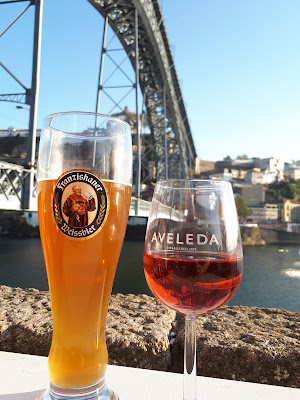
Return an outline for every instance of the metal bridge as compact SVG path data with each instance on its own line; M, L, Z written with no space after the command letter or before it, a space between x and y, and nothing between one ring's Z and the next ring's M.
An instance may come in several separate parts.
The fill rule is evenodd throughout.
M121 87L127 87L135 93L135 119L132 123L134 134L134 196L131 206L130 215L148 216L149 203L141 200L141 184L161 179L172 178L192 178L196 153L176 70L160 6L158 0L87 0L104 18L104 24L95 112L99 112L101 96L107 95L115 106L116 111L122 111L114 89ZM30 106L30 122L28 141L27 168L5 163L0 164L0 209L36 210L36 171L34 167L35 140L36 136L36 122L39 68L40 40L40 29L43 0L32 0L27 8L33 4L36 9L35 18L34 51L32 89L26 91L25 103ZM133 68L135 79L128 83L128 77L122 69L122 63L114 59L115 51L107 41L107 30L109 26L120 42ZM115 69L124 73L124 85L118 86L112 85L114 70L110 75L110 82L103 80L103 73L107 56L115 65ZM23 102L16 98L14 94L0 95L0 100ZM150 151L155 164L155 172L151 171L147 162ZM145 125L149 130L148 135L143 132ZM1 2L12 4L15 0ZM141 102L144 109L139 110ZM1 61L0 67L4 67ZM14 78L13 74L7 71Z

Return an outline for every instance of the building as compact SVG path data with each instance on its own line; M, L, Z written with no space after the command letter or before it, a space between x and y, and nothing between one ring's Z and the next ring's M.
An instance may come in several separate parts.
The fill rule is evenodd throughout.
M285 164L284 160L283 160L279 158L267 158L265 159L255 159L254 166L255 168L259 168L263 173L263 183L266 184L270 184L278 182L284 179L284 172Z
M195 175L199 175L203 178L209 178L211 174L215 173L215 166L216 162L215 161L205 160L200 159L197 157L196 156L195 165Z
M300 223L287 223L287 232L298 233L300 233Z
M276 204L265 204L264 206L260 207L252 207L251 210L252 212L249 218L252 222L256 223L261 222L277 222L280 218L280 214L281 208Z
M248 206L249 207L260 207L264 205L265 201L265 192L263 186L258 184L256 185L241 183L233 183L233 190L234 194L239 196L243 198Z
M223 172L217 173L210 175L210 179L215 180L221 180L229 182L231 182L233 178L232 177L232 173L226 168L224 168Z
M237 159L232 161L232 167L246 170L250 169L254 167L255 167L255 160L253 159L245 159L247 160L241 159Z
M272 158L261 159L257 158L242 160L238 159L234 160L229 159L225 159L221 161L217 161L215 165L215 173L209 177L213 179L222 179L233 182L241 182L243 181L248 184L271 184L283 180L285 168L288 163L284 162L283 159L271 157ZM228 173L232 174L229 177Z
M290 179L295 180L300 180L300 168L291 168L284 171L284 176Z
M283 202L282 207L282 211L281 213L283 222L292 223L300 223L300 202L296 200L288 199L283 198L285 199L282 199Z
M244 179L245 183L253 184L254 185L259 184L263 184L264 177L264 173L258 168L254 168L245 172Z

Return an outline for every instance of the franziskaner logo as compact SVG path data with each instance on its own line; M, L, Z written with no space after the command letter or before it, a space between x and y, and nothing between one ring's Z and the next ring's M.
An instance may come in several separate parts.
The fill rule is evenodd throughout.
M61 232L70 237L80 239L89 237L97 232L101 227L105 221L109 205L107 192L103 183L97 176L87 171L76 170L70 171L62 175L58 180L55 187L53 195L53 210L56 223Z

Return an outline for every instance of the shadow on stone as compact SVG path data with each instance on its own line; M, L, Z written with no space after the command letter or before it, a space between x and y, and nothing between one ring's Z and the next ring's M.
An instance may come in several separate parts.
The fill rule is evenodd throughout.
M17 325L12 325L2 332L0 338L0 351L6 351L27 354L44 356L48 356L50 348L52 337L51 332L47 332L42 334L38 334L30 329L25 327L20 324L15 324Z

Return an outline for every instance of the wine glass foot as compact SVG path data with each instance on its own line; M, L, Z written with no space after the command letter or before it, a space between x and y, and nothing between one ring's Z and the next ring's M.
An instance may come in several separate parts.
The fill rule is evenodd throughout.
M75 388L70 391L66 390L62 393L54 392L51 387L44 392L39 395L35 400L119 400L118 395L104 383L99 387L92 391L84 392L83 388Z

